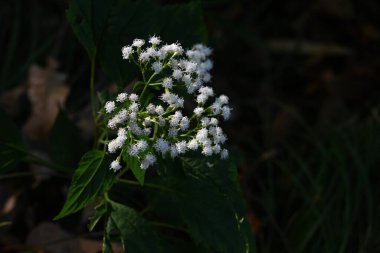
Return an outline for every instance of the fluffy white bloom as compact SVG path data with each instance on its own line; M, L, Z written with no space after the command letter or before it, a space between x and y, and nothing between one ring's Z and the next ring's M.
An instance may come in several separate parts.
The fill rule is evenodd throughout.
M131 112L137 112L139 109L139 104L135 102L134 102L130 104L129 109Z
M201 87L199 90L200 94L203 94L207 96L213 96L214 94L214 92L212 88L207 86L203 86L205 87Z
M219 144L214 144L216 145L212 146L213 153L215 154L219 154L221 152L221 148Z
M211 106L211 110L214 112L212 113L216 115L220 114L221 110L222 110L222 106L221 103L220 103L216 101L217 102L214 102Z
M191 139L193 140L190 140L187 144L188 149L193 150L194 150L198 149L199 145L197 140L195 139Z
M117 171L121 169L123 167L119 164L121 163L117 160L115 160L111 163L110 168L111 169L115 171Z
M146 117L144 120L144 125L146 126L150 126L152 121L151 122L152 118L150 117Z
M137 94L132 93L132 95L131 93L129 97L130 101L134 102L138 101L138 97L139 98Z
M211 156L213 153L212 147L208 145L207 145L203 147L202 154L204 154L206 156Z
M200 142L202 142L206 140L207 138L208 140L208 130L206 128L202 128L199 130L198 131L196 135L196 139Z
M170 137L176 137L178 134L178 129L174 128L176 127L171 127L170 129L169 127L168 134Z
M220 154L221 159L223 159L223 160L228 158L229 154L228 150L227 149L223 149Z
M173 86L173 82L171 78L167 77L168 78L164 78L163 81L162 86L165 88L171 89Z
M219 122L218 121L216 118L211 118L209 124L210 125L217 126Z
M143 46L145 43L145 41L141 39L134 39L133 44L131 44L135 47L139 47L138 48Z
M199 116L204 112L204 108L202 107L196 107L193 112L194 112L195 115Z
M197 64L194 62L188 61L187 63L186 61L185 70L185 71L189 73L193 73L195 72L197 68Z
M178 156L178 151L176 145L172 145L170 148L170 155L172 158L176 158L174 157Z
M224 95L222 95L218 97L217 100L220 104L225 105L223 104L227 104L229 103L229 99L228 96Z
M213 88L204 84L212 81L210 72L213 67L213 63L209 57L212 53L211 49L200 43L185 51L179 43L164 44L158 36L151 36L149 40L149 44L145 46L145 40L135 39L132 44L122 48L122 58L130 60L130 64L137 64L139 68L144 74L144 88L138 90L144 92L148 101L141 101L138 94L119 93L114 101L109 101L104 106L106 112L107 126L114 131L109 136L113 135L117 130L117 137L109 141L107 147L109 153L115 153L126 150L130 156L134 156L141 162L140 167L145 170L155 163L158 155L165 157L168 153L173 158L186 152L199 150L204 156L219 155L221 159L226 159L229 151L222 146L228 139L219 126L220 121L230 118L232 109L228 105L229 100L226 95L217 96L213 102L209 102L215 94ZM184 107L185 99L186 105L196 104L191 114L178 110ZM120 164L112 163L110 168L118 171ZM154 94L161 94L155 98Z
M202 80L206 83L210 82L212 77L209 73L204 73L202 76Z
M183 74L182 80L185 84L190 85L192 81L192 79L190 75L188 74L184 75Z
M134 51L132 47L130 46L124 46L122 49L122 53L123 59L129 59L130 55L134 53Z
M180 122L180 129L183 131L187 130L189 127L190 121L188 117L186 116L182 118Z
M147 112L150 114L154 114L155 112L156 107L152 104L150 103L146 108Z
M140 167L145 170L146 169L152 165L156 162L156 157L152 154L147 154L142 161Z
M136 147L137 147L139 151L145 151L147 149L148 145L148 143L144 140L140 140L136 143Z
M152 65L152 69L153 69L155 73L157 73L161 72L161 71L163 67L161 62L154 62Z
M161 105L157 105L159 106L156 106L155 111L158 115L162 115L164 113L164 109Z
M187 145L186 141L179 141L181 142L177 142L176 145L175 143L178 154L182 154L186 152L187 150Z
M208 97L206 94L199 94L196 99L197 103L199 104L203 104L207 101Z
M203 117L201 120L201 125L204 127L208 126L210 122L210 118L206 117Z
M174 79L179 80L181 79L183 75L181 70L177 69L174 69L173 73L172 75Z
M153 45L159 45L161 42L160 38L156 36L152 36L151 38L150 36L149 43L151 43Z
M128 94L126 93L122 93L118 94L118 95L116 99L116 101L121 103L126 101L127 99L128 101Z
M169 122L172 127L174 127L178 126L178 125L180 122L182 118L182 113L180 111L176 111L174 115L172 117Z
M152 56L151 53L152 52L144 51L139 55L139 59L141 62L145 62L149 61L150 57Z
M223 106L222 109L222 114L224 119L227 120L230 118L231 112L231 108L228 106Z
M174 108L179 108L183 107L184 101L184 99L175 94L168 92L164 93L160 96L161 100L165 102Z
M111 101L107 101L109 102L106 102L105 107L104 107L106 111L106 113L110 113L115 110L115 102Z
M154 147L156 150L157 151L163 154L165 153L169 150L170 146L169 147L169 142L161 138L160 138L155 142Z

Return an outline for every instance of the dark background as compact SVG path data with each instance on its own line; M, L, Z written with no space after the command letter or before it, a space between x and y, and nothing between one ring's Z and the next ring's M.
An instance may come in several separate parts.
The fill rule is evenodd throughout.
M230 144L237 147L241 154L240 179L258 252L380 252L379 200L380 130L379 100L380 62L380 2L376 0L299 0L277 1L272 0L226 1L203 1L204 17L208 32L208 43L214 50L213 84L217 92L227 94L233 107L233 117L225 126ZM66 1L16 1L0 1L0 105L16 122L37 152L43 153L50 122L56 115L54 111L47 115L35 115L35 122L29 123L33 105L44 99L55 105L58 100L82 130L84 139L90 139L93 130L86 120L89 99L88 84L90 64L86 53L73 34L65 18ZM51 177L37 182L30 178L0 179L0 218L15 221L10 227L2 228L0 246L10 252L20 252L36 226L43 221L50 221L59 210L64 200L63 189L69 181L65 178ZM85 221L77 223L79 218L74 216L60 225L71 233L85 233ZM97 90L105 89L114 90L114 86L98 68L95 83ZM164 4L179 1L160 1Z

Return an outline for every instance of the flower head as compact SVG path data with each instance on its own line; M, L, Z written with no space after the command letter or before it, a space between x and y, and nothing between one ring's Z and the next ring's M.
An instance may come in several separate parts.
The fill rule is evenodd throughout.
M117 136L108 142L107 147L108 152L114 154L122 151L133 157L139 161L141 169L145 170L155 164L159 156L164 158L181 156L190 151L202 153L206 157L216 155L223 159L228 158L228 150L222 146L228 139L219 125L222 121L230 118L232 110L228 104L229 100L226 95L216 96L212 87L204 84L212 81L210 72L213 66L213 62L209 58L213 50L199 43L186 51L179 43L164 44L158 36L151 36L147 45L143 39L135 39L132 44L122 48L122 57L137 65L142 72L143 80L138 81L145 86L136 90L142 93L119 93L114 101L109 101L104 105L107 126ZM111 163L110 168L116 171L121 168L120 161L116 160ZM148 97L147 92L151 92Z

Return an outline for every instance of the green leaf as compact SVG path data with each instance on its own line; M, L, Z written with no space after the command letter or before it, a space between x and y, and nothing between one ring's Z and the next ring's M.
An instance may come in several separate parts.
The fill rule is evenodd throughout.
M128 168L131 169L132 172L140 184L143 185L144 183L146 170L141 169L139 160L135 157L130 156L127 151L123 152L122 154L123 159L126 163Z
M0 173L4 173L13 169L22 161L26 153L26 150L23 143L21 133L18 127L6 113L0 109L0 123L1 121L0 128Z
M162 246L159 239L157 235L152 229L148 222L133 209L118 203L111 201L110 200L110 204L112 209L107 225L107 233L108 235L115 231L120 235L121 241L125 252L141 253L162 252Z
M170 43L180 41L184 47L189 47L195 43L205 42L206 38L206 33L202 18L202 10L199 2L191 2L187 4L177 5L170 5L160 6L153 1L147 0L136 1L126 0L111 0L107 1L99 0L78 0L71 1L67 14L68 21L79 40L86 49L91 59L97 58L102 68L109 78L116 82L122 89L136 77L137 71L133 66L121 58L121 48L127 44L131 44L134 38L142 38L147 39L149 35L158 35L165 41Z
M70 186L68 196L63 208L60 212L54 219L57 220L82 209L94 201L108 191L114 182L115 178L115 174L109 167L111 160L103 151L93 150L86 153L82 158L77 169L74 174L73 180Z
M48 149L50 158L58 164L61 164L68 168L72 168L71 170L65 172L72 172L80 159L82 154L85 152L85 147L81 138L80 131L78 127L69 119L67 115L64 111L60 111L51 130L49 134L49 144Z
M244 203L237 181L236 165L232 160L226 161L211 160L207 161L203 158L199 156L183 157L173 163L165 162L165 168L161 172L162 180L157 182L177 193L152 193L155 199L151 200L160 210L159 216L163 214L167 219L176 221L182 220L187 229L189 234L195 242L214 252L238 253L253 252L252 236L249 225L247 221ZM165 216L165 208L169 208L171 215L177 213L179 218ZM165 203L165 207L161 208L163 203ZM178 172L182 170L182 174Z

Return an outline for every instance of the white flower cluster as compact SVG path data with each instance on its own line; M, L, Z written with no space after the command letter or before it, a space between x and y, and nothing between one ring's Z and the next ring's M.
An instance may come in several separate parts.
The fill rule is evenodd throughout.
M118 129L116 138L108 142L108 153L120 152L119 157L109 166L116 171L121 169L120 160L121 155L125 152L139 160L141 169L146 169L155 163L158 155L174 157L184 154L189 151L200 151L204 156L219 155L222 160L228 158L228 150L222 147L227 138L219 124L221 119L226 120L230 118L231 110L228 104L229 100L226 95L215 96L213 89L205 84L211 81L210 71L214 65L209 58L213 50L203 45L198 44L185 51L179 43L160 45L161 41L159 37L154 36L150 38L148 46L144 49L145 41L141 39L135 39L131 45L122 48L122 57L138 65L141 71L144 87L140 95L123 93L118 94L115 101L108 101L104 107L108 128L114 130ZM150 90L158 96L151 98L144 94ZM185 115L189 106L193 108L191 115Z

